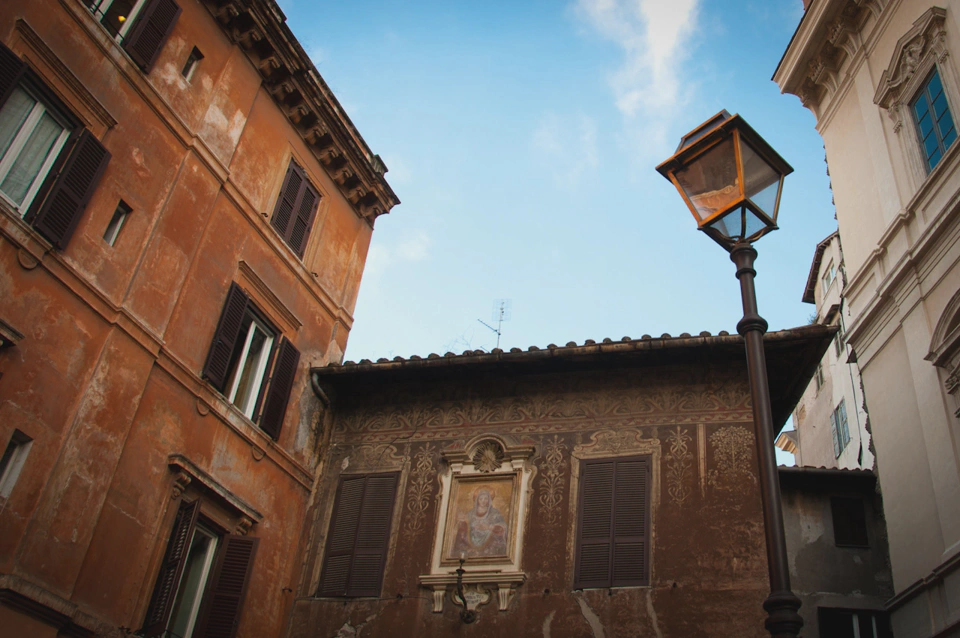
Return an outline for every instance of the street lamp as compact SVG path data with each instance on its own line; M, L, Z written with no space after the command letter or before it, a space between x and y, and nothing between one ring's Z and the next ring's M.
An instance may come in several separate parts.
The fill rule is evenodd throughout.
M771 593L763 604L768 616L764 625L773 638L795 638L804 624L798 612L802 602L791 592L777 467L774 448L772 416L763 342L768 323L758 314L754 281L756 273L753 267L757 254L751 243L778 227L776 221L784 177L794 170L739 116L722 111L683 137L675 154L656 169L674 184L697 220L699 228L728 251L737 268L736 275L740 283L744 315L737 326L738 332L744 336L761 478L760 482Z

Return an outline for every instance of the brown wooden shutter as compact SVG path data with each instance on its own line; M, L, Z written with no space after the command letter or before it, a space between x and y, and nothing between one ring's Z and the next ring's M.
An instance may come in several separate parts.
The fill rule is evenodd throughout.
M154 589L150 604L142 628L138 633L145 637L159 636L165 631L183 568L195 527L200 508L200 500L189 502L181 502Z
M279 438L289 398L295 378L300 356L299 351L284 337L279 346L273 371L260 422L260 427L275 440Z
M289 233L296 205L301 194L303 185L306 180L300 168L291 161L275 208L271 223L281 237L288 241Z
M212 385L222 392L226 383L231 359L241 328L249 300L247 295L236 283L232 283L227 295L202 374L205 378L209 379Z
M396 492L397 473L352 477L341 477L334 509L320 583L317 594L321 596L355 597L380 595Z
M309 182L305 181L296 210L296 215L292 222L288 244L301 259L303 257L309 233L313 223L319 200L319 195Z
M645 458L617 459L614 495L614 525L612 571L612 586L633 586L648 584L648 537L647 505L649 489L649 465Z
M32 222L35 228L61 250L65 248L110 159L111 155L89 130L82 130L69 155Z
M147 4L143 7L133 27L124 39L123 47L133 60L145 73L149 72L171 32L181 12L181 8L172 0L147 0Z
M242 604L249 582L254 559L260 538L237 535L225 535L222 540L222 545L218 553L217 562L205 593L204 607L197 631L193 635L197 638L233 638L236 634Z
M580 511L574 581L574 588L646 585L649 580L649 513L650 465L647 457L627 457L629 458L583 461L581 466Z
M15 53L5 46L0 43L0 108L4 104L25 73L27 66Z
M605 587L609 586L611 579L613 513L615 464L611 459L601 461L581 461L581 482L579 502L580 517L577 541L577 551L574 588Z

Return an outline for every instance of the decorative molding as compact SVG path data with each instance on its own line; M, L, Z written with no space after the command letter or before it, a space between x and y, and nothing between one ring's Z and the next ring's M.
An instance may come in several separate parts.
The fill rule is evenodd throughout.
M406 458L400 454L394 445L383 443L377 444L363 444L355 446L348 446L343 453L345 454L341 463L341 471L345 472L349 467L358 472L378 472L401 471L407 462Z
M482 473L488 473L493 472L499 469L504 459L504 450L497 441L491 440L486 440L477 446L472 456L472 458L475 469Z
M643 437L643 433L640 429L602 430L591 433L589 442L584 444L577 444L573 449L573 456L579 459L609 456L620 456L636 454L659 454L660 448L660 442L657 438L657 429L653 428L651 433L654 438L647 439Z
M678 425L675 429L670 431L666 440L668 450L665 456L667 493L680 510L690 494L690 490L687 484L688 473L693 456L688 447L693 438Z
M301 321L295 316L246 261L240 261L238 267L238 272L246 283L256 291L258 298L262 299L268 303L271 309L285 321L291 327L293 331L298 331L303 325Z
M190 484L215 498L223 505L241 518L241 526L248 530L254 525L263 520L263 515L239 497L234 494L211 476L202 470L198 466L181 454L173 454L168 457L168 466L173 474L174 489L174 498L178 498Z
M386 166L380 158L372 153L285 22L285 17L273 10L272 5L248 0L204 0L204 4L217 20L225 34L238 45L261 75L264 87L301 137L358 215L372 225L376 217L389 211L399 200L384 177Z
M894 130L898 132L902 129L903 116L906 104L917 91L927 72L936 62L943 62L949 53L946 44L946 32L944 26L946 11L938 7L932 7L916 20L912 28L898 40L887 69L883 70L873 101L887 111L894 124Z
M714 469L708 470L707 481L714 489L729 490L740 484L740 477L747 477L752 480L757 480L751 467L752 451L754 447L754 436L747 428L740 426L718 428L709 438L714 459Z
M16 29L23 41L68 88L71 92L99 122L103 128L109 129L116 125L117 121L86 87L55 54L43 40L23 18L17 18Z
M548 525L555 525L560 519L560 506L563 499L564 453L568 448L558 435L554 434L553 439L541 440L542 476L539 499L540 509L540 515L544 523Z
M425 443L418 451L413 458L414 468L411 473L411 480L408 488L409 498L407 505L409 516L406 522L405 529L411 535L418 535L424 528L425 513L429 506L429 500L432 485L435 480L436 471L434 467L434 458L437 448L429 443Z
M474 610L480 605L489 601L489 593L496 587L498 608L502 612L508 610L517 588L525 582L526 576L525 572L475 571L467 569L462 578L468 609ZM442 613L448 590L455 605L463 606L454 596L456 591L457 575L453 570L444 573L419 576L419 585L432 590L433 613ZM486 592L487 598L482 597ZM471 595L466 594L471 590Z

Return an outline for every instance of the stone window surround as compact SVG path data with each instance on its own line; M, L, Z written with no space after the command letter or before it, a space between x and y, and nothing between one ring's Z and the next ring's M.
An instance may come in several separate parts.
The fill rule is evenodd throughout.
M941 173L937 169L944 164L951 147L933 170L928 170L922 151L920 138L911 111L910 103L917 95L934 69L939 73L951 114L958 114L960 78L949 60L945 28L946 10L939 7L932 7L917 19L911 28L898 41L887 68L883 72L873 100L889 117L896 135L900 151L906 161L911 188L915 191L919 190L927 180ZM905 121L910 132L903 133Z

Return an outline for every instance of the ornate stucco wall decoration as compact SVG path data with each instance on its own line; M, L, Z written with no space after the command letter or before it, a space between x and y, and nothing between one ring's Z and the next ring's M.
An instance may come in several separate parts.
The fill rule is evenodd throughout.
M438 448L428 442L419 449L413 458L413 469L411 473L411 480L408 489L409 498L407 504L408 517L406 524L406 531L412 535L416 535L423 530L425 513L429 506L431 487L435 479L434 456Z
M738 484L741 477L755 478L751 465L752 451L754 444L753 435L745 428L741 426L728 426L720 429L710 435L709 439L714 459L714 468L708 471L708 484L717 489L729 489Z
M559 522L563 488L563 457L567 447L556 433L552 439L543 440L541 444L542 465L541 463L542 475L539 492L540 516L546 524L553 525Z
M455 571L461 558L465 560L463 582L479 594L496 591L500 611L506 611L516 588L527 579L521 568L524 530L531 496L531 484L537 468L530 462L535 447L500 435L485 434L464 443L455 442L440 452L447 463L447 470L441 474L441 495L430 572L419 577L421 585L433 591L434 612L441 613L448 592L455 588L457 577Z
M693 456L689 449L692 437L683 430L680 425L668 433L666 441L668 448L665 458L666 470L665 480L668 494L674 504L681 508L689 496L691 491L687 480Z

